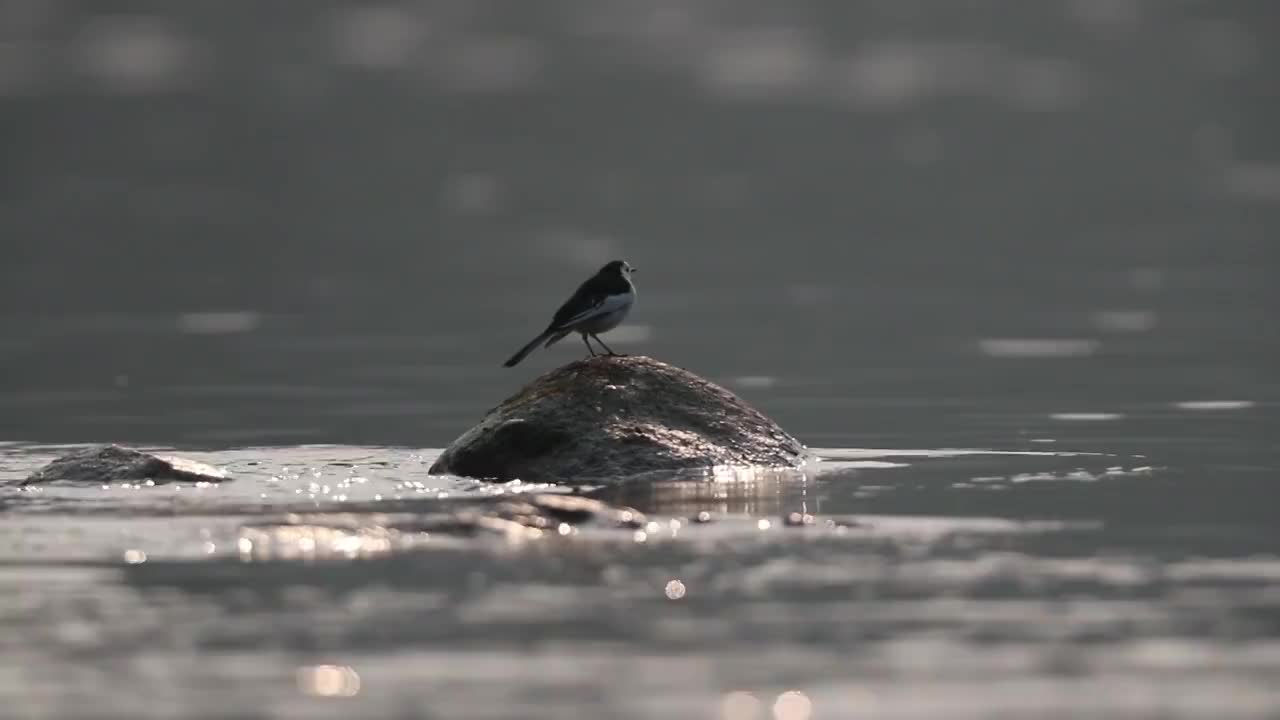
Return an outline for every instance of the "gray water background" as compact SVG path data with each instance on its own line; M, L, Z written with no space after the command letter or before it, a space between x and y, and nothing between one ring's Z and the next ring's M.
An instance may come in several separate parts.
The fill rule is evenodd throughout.
M1276 717L1280 710L1280 571L1277 500L1280 341L1274 317L1280 200L1277 10L1268 2L667 3L83 4L12 0L0 4L0 433L0 479L19 479L72 443L111 441L171 448L230 469L242 479L225 487L0 490L1 698L13 717L751 717L886 717ZM799 480L673 487L628 500L664 523L647 538L598 530L534 543L421 541L362 562L324 514L308 542L282 530L281 512L344 505L364 518L381 501L436 503L495 491L424 473L433 454L524 381L581 354L571 343L535 355L513 371L499 367L583 277L614 256L639 266L640 305L609 344L679 364L730 387L833 460ZM240 540L265 532L289 552L242 557ZM782 513L816 512L815 528L779 528ZM723 519L708 525L669 525L703 508Z

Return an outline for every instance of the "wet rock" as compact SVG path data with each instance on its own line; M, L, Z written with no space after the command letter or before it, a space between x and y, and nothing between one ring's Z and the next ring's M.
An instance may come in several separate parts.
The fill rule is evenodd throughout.
M494 512L499 517L523 523L531 527L548 527L562 522L572 524L592 523L617 527L639 528L644 526L646 519L643 513L628 507L615 507L596 499L578 496L551 494L536 494L517 500L507 500L497 503Z
M24 480L22 485L48 484L97 485L121 482L144 482L149 480L157 484L173 482L207 482L218 483L230 479L224 471L205 464L181 458L155 455L115 445L105 445L76 450L53 461Z
M590 498L540 493L517 498L479 497L456 503L437 504L433 512L354 513L350 512L297 512L241 525L237 548L243 559L334 559L378 556L415 549L438 538L496 538L521 541L572 534L574 530L588 527L605 530L641 528L648 522L643 514L631 508L613 506Z
M816 521L814 516L808 513L794 512L790 512L783 517L783 525L789 527L802 527L814 525Z
M723 466L800 468L808 458L807 449L768 418L725 389L683 369L641 356L591 358L574 362L539 377L492 410L474 427L457 439L432 466L430 471L498 481L565 482L583 484L612 481L652 472L657 479L665 473Z
M586 498L551 494L539 494L516 499L500 500L492 505L478 505L453 514L446 519L435 518L433 531L439 533L446 528L453 534L474 534L479 531L496 532L508 536L520 529L559 532L562 527L635 528L643 527L647 521L645 515L631 508L612 506L599 501Z

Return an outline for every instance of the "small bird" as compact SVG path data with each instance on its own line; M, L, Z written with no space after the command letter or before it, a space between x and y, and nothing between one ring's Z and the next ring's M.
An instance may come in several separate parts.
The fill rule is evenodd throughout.
M547 348L572 332L579 332L592 357L597 355L588 338L594 338L605 350L609 356L618 356L597 336L618 326L626 316L634 303L637 293L629 275L637 271L623 260L614 260L603 266L595 275L583 282L569 299L562 304L545 330L505 362L503 367L512 367L519 363L541 343Z

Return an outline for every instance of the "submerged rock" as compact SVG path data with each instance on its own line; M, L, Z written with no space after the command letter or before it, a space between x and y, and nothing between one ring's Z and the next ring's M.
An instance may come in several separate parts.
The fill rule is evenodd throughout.
M105 445L81 449L58 458L22 481L23 485L58 483L84 485L150 481L161 484L177 481L218 483L229 479L226 473L209 465L181 458L155 455L115 445Z
M594 483L652 473L709 469L716 466L801 467L809 457L805 447L765 416L727 390L688 371L643 356L601 357L574 362L541 376L486 414L480 423L459 437L430 468L430 473L446 473L491 480Z
M242 559L265 560L290 559L329 559L347 557L374 557L419 548L441 537L458 538L499 538L519 541L573 534L577 529L608 530L633 530L645 527L647 516L631 508L614 506L590 498L552 493L530 493L511 497L482 496L446 502L412 502L388 512L343 512L340 505L329 509L299 509L288 514L242 525L237 545Z

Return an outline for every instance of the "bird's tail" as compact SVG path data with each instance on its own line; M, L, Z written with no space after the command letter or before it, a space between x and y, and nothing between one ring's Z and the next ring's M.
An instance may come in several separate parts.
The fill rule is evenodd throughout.
M562 339L572 331L572 328L562 330L548 333L542 337L548 337L543 348L548 348L557 342Z
M533 351L541 343L554 333L549 331L543 333L536 337L507 360L503 365L505 367L512 367L519 363Z

